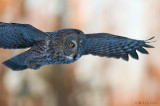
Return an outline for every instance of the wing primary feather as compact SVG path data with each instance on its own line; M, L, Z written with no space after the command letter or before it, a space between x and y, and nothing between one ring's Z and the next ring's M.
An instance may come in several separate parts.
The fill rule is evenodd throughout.
M121 54L121 58L126 61L130 60L129 59L128 54Z
M152 41L150 41L156 37L154 36L146 40L143 41L146 43L156 42L156 40Z
M134 51L129 52L130 56L133 58L138 60L139 58L138 54L137 54L136 50L132 50Z
M144 44L143 47L152 48L153 48L155 47L147 44Z
M146 50L142 47L136 49L143 54L149 54L147 50Z
M144 41L149 41L155 38L155 36L152 37Z

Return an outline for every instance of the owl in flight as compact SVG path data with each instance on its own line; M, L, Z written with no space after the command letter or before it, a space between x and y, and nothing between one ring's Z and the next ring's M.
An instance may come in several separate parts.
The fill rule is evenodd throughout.
M28 48L30 49L2 63L13 70L23 70L28 68L33 69L39 69L41 66L49 64L53 65L56 64L68 64L73 62L79 59L81 56L90 54L99 56L104 57L113 57L118 59L121 58L127 61L128 61L128 53L133 59L138 59L138 54L137 56L136 50L144 54L148 54L148 53L143 47L149 48L153 48L153 46L146 44L151 42L150 40L154 38L154 37L144 41L145 40L137 40L111 34L107 33L101 33L85 34L81 31L77 29L64 29L53 32L43 32L28 24L9 23L5 23L1 22L0 25L0 48L9 49L21 49Z

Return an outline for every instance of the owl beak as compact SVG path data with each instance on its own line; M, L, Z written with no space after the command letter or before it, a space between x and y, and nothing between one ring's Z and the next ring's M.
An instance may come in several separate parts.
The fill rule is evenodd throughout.
M75 52L76 55L79 53L77 49Z
M75 61L78 57L78 53L79 53L77 49L75 52L75 54L73 58Z

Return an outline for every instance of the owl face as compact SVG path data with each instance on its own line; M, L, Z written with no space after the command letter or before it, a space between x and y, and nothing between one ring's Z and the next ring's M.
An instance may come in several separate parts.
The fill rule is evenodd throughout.
M63 44L63 48L64 46L63 51L64 55L69 59L73 60L77 60L79 57L80 59L80 57L82 53L82 49L84 44L83 41L83 35L79 35L75 33L71 34L70 34L64 37Z

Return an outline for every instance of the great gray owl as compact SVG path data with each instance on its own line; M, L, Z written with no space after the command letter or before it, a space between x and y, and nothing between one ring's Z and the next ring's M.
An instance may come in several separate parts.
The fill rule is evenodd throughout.
M138 54L137 56L136 50L144 54L148 54L148 52L142 47L153 48L153 46L149 45L148 44L153 37L145 41L143 40L137 40L110 34L108 33L103 33L85 34L81 31L76 29L64 29L53 32L43 32L28 24L8 23L2 23L1 21L0 26L0 48L9 49L17 49L30 48L30 49L2 63L13 70L23 70L28 68L33 69L37 69L44 65L51 64L51 65L58 64L68 64L73 62L77 60L83 55L91 54L94 55L108 57L113 57L118 59L121 58L127 61L128 61L128 54L130 54L134 59L138 59Z

